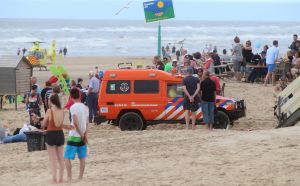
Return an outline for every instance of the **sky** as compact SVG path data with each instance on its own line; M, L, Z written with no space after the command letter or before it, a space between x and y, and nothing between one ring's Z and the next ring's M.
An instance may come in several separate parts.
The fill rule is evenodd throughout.
M116 12L131 0L0 0L0 18L24 18L55 19L94 19L125 20L144 20L143 2L152 0L135 0L130 4L128 9L124 9L119 15L115 15ZM195 20L218 21L296 21L300 21L298 14L298 7L300 7L300 0L173 0L175 15L175 20Z

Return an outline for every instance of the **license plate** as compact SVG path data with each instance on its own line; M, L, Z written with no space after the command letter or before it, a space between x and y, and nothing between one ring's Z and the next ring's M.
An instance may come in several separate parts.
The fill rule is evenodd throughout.
M100 109L100 113L108 113L108 107L101 107Z

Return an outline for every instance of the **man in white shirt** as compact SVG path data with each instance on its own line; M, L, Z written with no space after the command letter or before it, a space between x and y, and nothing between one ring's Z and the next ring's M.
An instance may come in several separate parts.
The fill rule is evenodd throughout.
M276 83L275 80L275 64L276 66L275 62L277 61L279 53L278 45L278 41L276 40L273 41L273 46L271 47L267 50L266 59L266 63L268 68L268 72L265 78L265 80L264 85L267 86L268 81L271 75L272 79L272 83L274 87Z
M67 172L69 182L72 178L72 172L71 167L72 169L71 161L69 160L73 160L75 159L75 155L78 154L78 157L80 161L80 170L79 179L82 179L85 167L85 160L87 156L87 142L88 121L89 114L88 109L83 103L81 103L79 90L76 88L72 88L70 92L71 97L75 103L71 106L70 110L72 118L72 122L71 123L73 130L70 131L64 155Z

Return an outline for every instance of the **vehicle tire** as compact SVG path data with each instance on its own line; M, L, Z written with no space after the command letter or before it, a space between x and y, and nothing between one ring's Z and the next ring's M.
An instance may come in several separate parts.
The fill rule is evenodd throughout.
M144 123L142 118L138 113L132 112L127 112L122 115L119 120L119 126L122 131L128 131L141 130L143 127L143 123Z
M227 114L222 111L217 111L217 112L214 118L214 124L213 128L218 129L229 129L230 125L230 120Z
M143 125L142 130L146 130L147 128L147 124L148 126L147 122L143 122Z

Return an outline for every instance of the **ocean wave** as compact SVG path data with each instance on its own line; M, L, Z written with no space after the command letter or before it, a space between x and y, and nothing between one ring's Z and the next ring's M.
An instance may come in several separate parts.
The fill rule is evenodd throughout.
M195 26L197 27L189 26L162 26L162 30L166 32L180 32L185 31L206 32L230 32L234 31L249 32L254 32L252 31L259 32L276 32L280 31L281 27L279 26L260 26L254 27L248 26L250 27L228 26ZM157 27L144 27L130 26L128 27L114 27L92 28L72 28L66 27L59 29L49 29L43 30L41 31L50 32L157 32ZM289 27L289 29L294 29L290 27Z
M71 23L63 24L59 23L51 24L44 24L44 26L36 27L34 23L25 26L17 24L7 27L0 25L0 53L15 53L18 47L30 47L32 41L38 40L47 42L41 46L48 48L54 38L57 42L57 49L66 46L70 49L70 54L75 55L113 55L117 54L124 55L151 55L156 53L157 41L157 24L126 23L118 24L111 23L109 24L83 24L80 22L75 24ZM265 24L252 24L248 25L244 23L238 24L223 23L215 24L203 24L200 22L191 23L187 22L183 22L176 24L169 22L162 22L162 45L169 43L173 44L185 38L184 47L191 51L202 50L206 44L210 43L218 46L218 49L225 48L230 49L233 42L233 38L237 35L241 38L242 43L249 39L254 43L259 42L262 44L271 44L274 39L279 40L279 44L284 52L292 41L292 35L299 32L300 28L299 24L292 25L282 24L277 25L273 23Z
M70 27L54 28L36 28L34 29L30 28L24 29L26 28L12 28L14 29L2 28L0 26L0 32L14 32L37 33L41 32L52 33L60 32L64 33L66 32L70 33L75 32L73 33L96 32L157 32L157 27L132 26L127 26L125 27L112 27L90 28L81 27L79 28ZM211 32L281 32L283 27L274 25L262 26L221 26L223 25L217 26L195 26L181 25L179 26L162 26L162 31L169 32L179 32L188 31L208 33ZM299 30L300 26L290 26L286 29L291 30Z
M6 38L0 39L0 42L5 42L10 43L8 42L18 43L22 43L36 41L40 41L40 39L36 37L30 37L22 36L24 37L20 37Z

